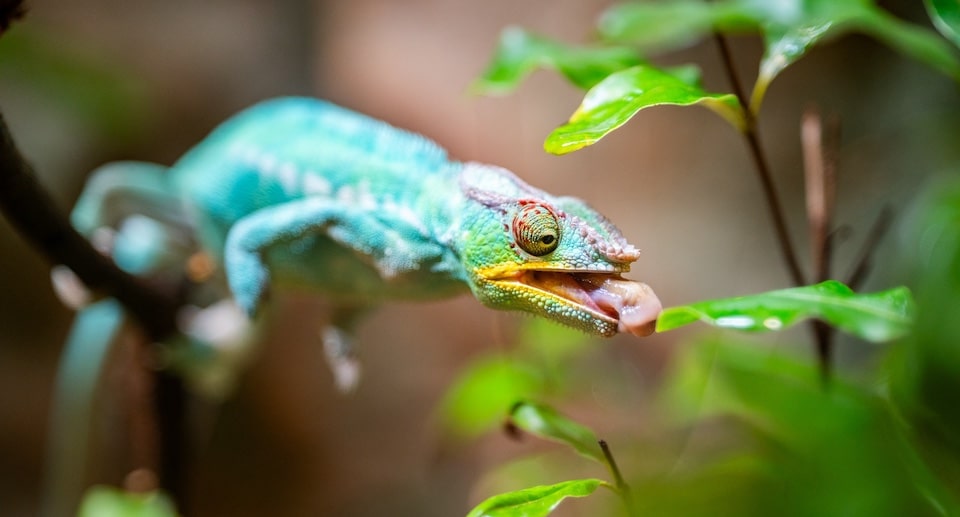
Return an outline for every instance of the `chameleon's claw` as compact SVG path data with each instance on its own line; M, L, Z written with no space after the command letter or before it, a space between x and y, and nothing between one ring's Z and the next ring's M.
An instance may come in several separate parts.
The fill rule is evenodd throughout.
M361 365L355 353L350 336L342 330L333 326L328 326L322 332L322 340L326 359L331 369L334 379L334 384L341 393L351 393L357 388L361 375Z
M93 302L94 297L92 292L74 272L66 266L62 265L57 265L52 268L50 273L52 286L55 293L59 300L69 308L78 311L89 305Z
M178 316L178 326L180 331L191 338L206 342L218 348L230 348L233 343L241 341L250 328L250 322L235 303L231 300L225 299L204 308L189 307L181 312Z

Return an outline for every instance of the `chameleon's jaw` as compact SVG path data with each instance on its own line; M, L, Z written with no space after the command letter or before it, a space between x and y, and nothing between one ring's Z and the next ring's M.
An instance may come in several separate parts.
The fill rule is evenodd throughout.
M612 271L541 269L530 267L487 269L480 274L501 296L511 299L516 308L541 315L592 333L608 336L614 335L618 332L629 332L639 336L646 336L653 332L662 305L648 285L638 282L624 279L620 276L627 268Z

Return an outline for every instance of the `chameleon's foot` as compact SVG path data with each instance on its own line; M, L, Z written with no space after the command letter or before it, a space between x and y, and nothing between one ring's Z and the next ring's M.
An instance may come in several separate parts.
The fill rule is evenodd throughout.
M258 332L239 307L231 300L225 299L204 308L189 306L182 309L177 317L179 330L186 338L185 346L171 347L172 354L168 359L188 380L193 389L212 399L221 399L233 392L240 374L250 361Z
M361 364L355 355L355 351L352 345L350 336L342 330L332 325L323 330L322 335L325 356L333 375L335 385L340 392L345 393L353 392L359 384L361 373Z
M56 265L51 270L50 276L53 289L58 299L68 307L76 311L82 309L92 303L94 298L92 292L74 272L66 266L62 265Z

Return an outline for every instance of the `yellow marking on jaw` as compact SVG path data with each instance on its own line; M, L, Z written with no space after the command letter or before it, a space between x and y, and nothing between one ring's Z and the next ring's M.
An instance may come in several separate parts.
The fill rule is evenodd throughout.
M547 298L568 307L587 313L600 320L616 323L616 320L611 317L547 289L521 281L518 277L521 272L528 270L561 273L567 272L574 273L589 273L584 271L555 265L551 268L548 264L541 262L520 263L507 263L490 266L475 268L474 272L485 281L498 285L516 292L525 292L541 298ZM610 274L622 272L597 271L596 274Z
M479 277L485 280L492 281L509 278L516 275L521 272L530 270L534 271L580 273L588 274L592 273L601 274L625 273L630 271L629 265L609 270L595 270L566 267L561 264L542 262L527 262L525 263L505 263L488 266L474 268L474 273Z

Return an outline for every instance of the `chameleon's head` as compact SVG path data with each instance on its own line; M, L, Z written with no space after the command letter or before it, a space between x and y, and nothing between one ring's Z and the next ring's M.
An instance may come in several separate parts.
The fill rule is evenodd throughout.
M527 311L598 335L611 336L620 331L628 331L638 335L649 335L662 306L653 291L643 283L622 279L620 275L628 270L640 254L608 220L578 199L570 197L554 197L524 183L507 170L487 165L469 163L464 166L460 182L467 201L463 214L460 256L468 273L468 281L476 297L487 306L497 309Z

